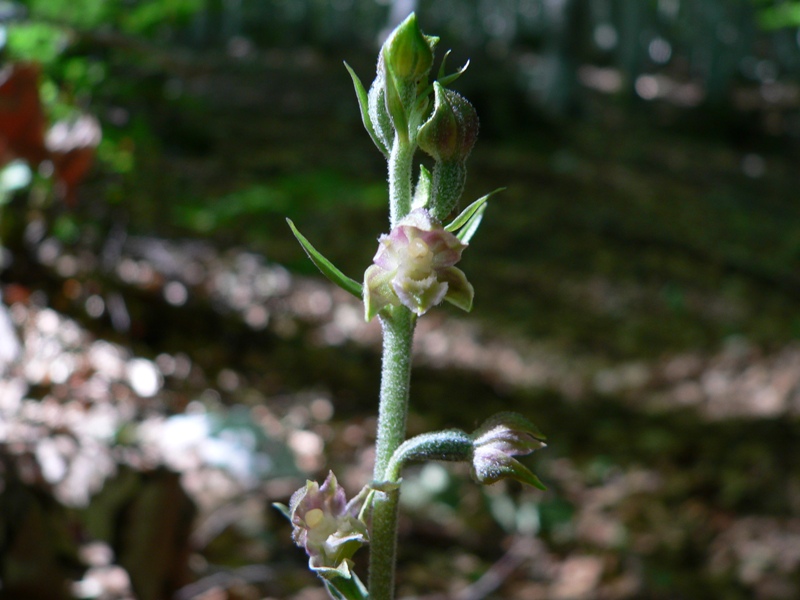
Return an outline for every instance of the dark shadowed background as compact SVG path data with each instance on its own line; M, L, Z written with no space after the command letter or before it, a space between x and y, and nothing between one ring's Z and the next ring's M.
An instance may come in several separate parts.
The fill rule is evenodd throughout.
M360 279L388 225L385 163L363 130L345 59L368 85L382 36L414 9L424 32L440 36L437 63L449 47L451 70L470 60L468 72L453 85L477 107L482 131L469 165L466 202L502 186L461 264L477 291L473 314L437 308L418 324L409 434L452 426L470 430L493 411L514 410L532 418L549 437L549 446L526 461L549 487L546 493L503 483L480 489L459 466L426 464L404 474L398 596L425 600L790 599L800 597L800 5L792 0L33 0L0 2L4 66L0 77L0 599L322 600L325 596L272 503L333 468L351 495L370 479L377 403L379 330L363 321L362 305L327 283L311 265L284 222L289 216L316 247L355 279Z

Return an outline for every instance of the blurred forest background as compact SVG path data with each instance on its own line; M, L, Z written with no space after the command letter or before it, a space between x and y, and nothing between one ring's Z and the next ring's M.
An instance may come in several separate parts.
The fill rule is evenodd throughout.
M369 83L382 36L413 8L425 32L441 36L440 54L452 47L451 66L472 62L455 87L477 106L483 130L470 163L467 200L504 185L461 264L476 288L475 311L468 317L440 307L419 323L409 434L445 427L471 428L492 412L512 409L531 417L549 437L550 445L529 461L549 488L544 493L509 484L478 488L461 469L431 463L405 473L399 594L406 599L795 599L800 593L800 1L785 0L3 0L0 5L3 69L0 75L0 376L0 599L322 600L325 596L270 502L285 500L307 477L321 480L332 467L352 495L370 478L378 380L378 326L363 323L361 306L323 281L285 226L285 216L351 277L359 279L387 226L385 164L363 130L344 59Z

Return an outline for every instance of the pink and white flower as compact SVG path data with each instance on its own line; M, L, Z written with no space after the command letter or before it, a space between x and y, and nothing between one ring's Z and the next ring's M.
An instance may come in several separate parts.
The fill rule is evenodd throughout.
M389 234L380 235L379 248L373 260L374 264L366 270L364 288L365 316L368 321L387 306L404 305L419 316L445 300L466 311L471 310L474 290L462 271L454 266L461 259L461 254L466 247L455 235L445 230L439 222L434 219L426 209L417 209L409 213Z

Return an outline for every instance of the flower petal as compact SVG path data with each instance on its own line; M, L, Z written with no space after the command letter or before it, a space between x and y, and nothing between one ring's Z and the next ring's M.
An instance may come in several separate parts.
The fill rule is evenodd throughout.
M448 287L447 283L438 282L433 273L429 277L419 280L408 277L397 276L393 281L393 287L401 303L418 315L421 316L444 299Z
M474 288L467 280L465 274L459 269L455 267L448 267L437 272L438 280L446 283L448 287L444 299L459 308L467 312L471 311L474 295Z
M392 280L395 275L395 271L387 271L377 265L372 265L365 271L365 279L363 289L364 293L365 315L365 320L369 321L385 307L391 304L395 304L396 295L392 287Z

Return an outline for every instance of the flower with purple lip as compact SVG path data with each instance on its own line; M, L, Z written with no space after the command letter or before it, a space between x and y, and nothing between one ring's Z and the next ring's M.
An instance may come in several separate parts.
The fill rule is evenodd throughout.
M291 498L288 512L293 528L293 539L297 545L304 548L309 556L309 567L323 577L338 576L348 576L351 556L368 541L367 525L357 518L356 507L347 503L344 490L340 487L334 474L330 472L322 486L312 481L307 481L306 486L296 491Z
M447 231L424 209L416 209L410 213L387 235L380 236L378 250L371 265L365 273L364 294L366 320L370 319L387 306L404 305L419 316L445 299L465 311L471 310L474 291L462 271L454 266L460 260L462 251L467 247L453 234Z

